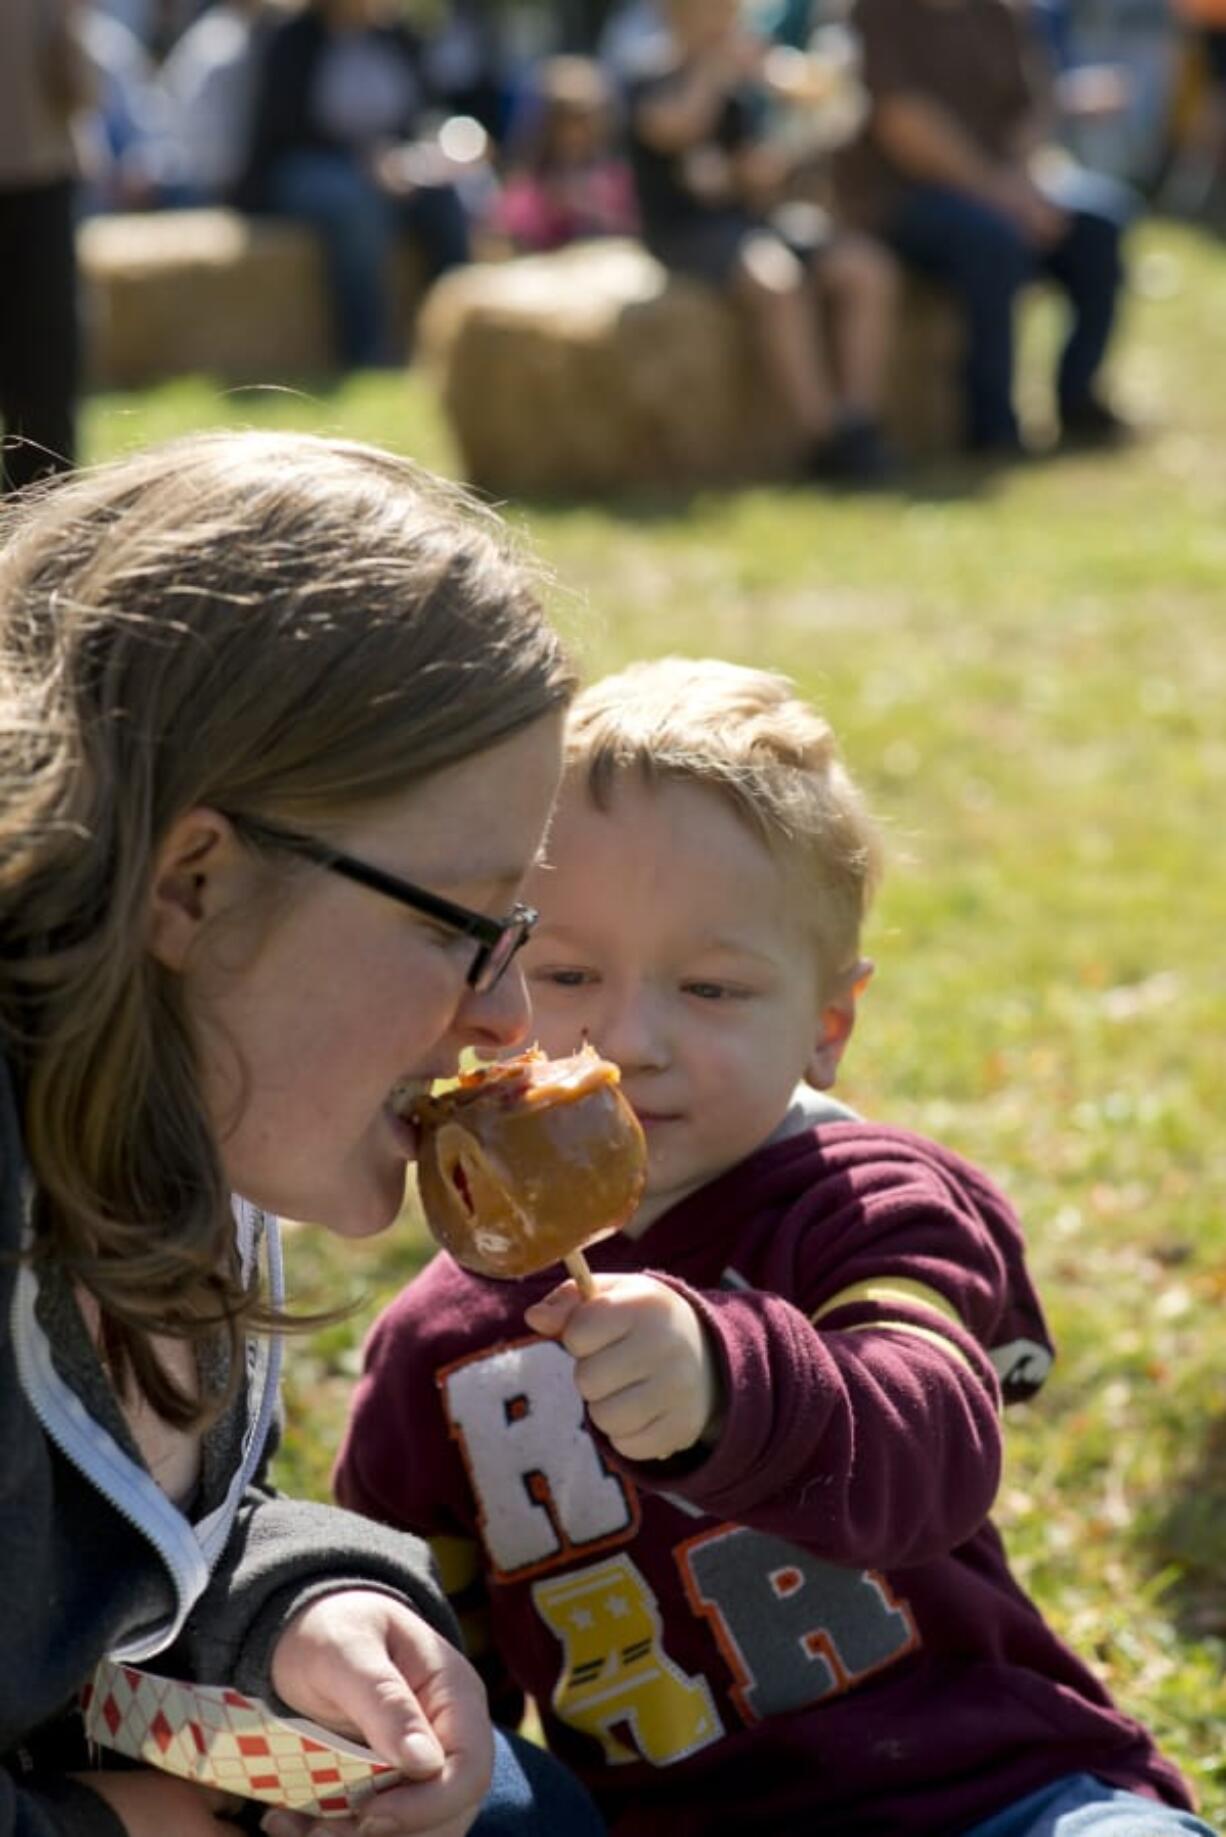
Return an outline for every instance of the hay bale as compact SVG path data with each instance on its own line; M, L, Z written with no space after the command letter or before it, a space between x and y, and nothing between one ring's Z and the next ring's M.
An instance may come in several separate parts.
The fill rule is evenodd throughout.
M77 235L83 283L88 377L98 386L134 387L180 373L206 372L235 383L250 383L330 367L331 339L320 254L315 237L304 227L279 221L250 220L231 210L209 208L100 216L84 221Z
M785 468L795 450L795 436L764 391L743 328L713 289L671 276L635 242L613 240L575 245L558 253L457 270L436 283L419 321L419 350L438 369L443 400L470 478L494 491L528 494L562 490L586 493L734 478Z
M469 479L490 491L515 495L669 489L783 475L796 467L800 442L793 418L768 384L742 317L718 291L700 282L670 274L634 241L610 240L452 273L435 284L419 322L420 350L438 372L442 397ZM896 359L890 419L911 452L947 447L958 418L949 369L958 334L943 300L931 293L919 300Z
M884 404L884 420L899 453L914 461L948 456L962 449L965 415L961 372L965 341L964 325L955 299L938 285L908 273L902 279L897 323Z

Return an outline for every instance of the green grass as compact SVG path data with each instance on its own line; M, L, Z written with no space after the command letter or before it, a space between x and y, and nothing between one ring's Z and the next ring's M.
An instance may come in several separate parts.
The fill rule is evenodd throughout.
M842 1091L856 1106L939 1136L992 1170L1019 1204L1062 1357L1042 1398L1014 1415L1000 1515L1019 1574L1054 1622L1195 1778L1209 1819L1226 1825L1226 1395L1226 1133L1226 250L1184 231L1150 226L1136 239L1136 290L1114 367L1119 395L1151 431L1118 457L1053 462L979 486L955 472L932 475L911 496L853 504L798 490L764 489L651 506L532 506L512 511L558 572L557 610L593 673L642 653L718 653L790 672L827 710L890 832L893 862L869 938L878 966ZM376 439L450 471L457 462L425 379L358 378L329 393L217 392L204 380L89 403L85 438L93 458L194 425L246 422L332 429ZM298 1230L290 1242L290 1274L304 1304L352 1298L354 1320L298 1346L290 1359L285 1484L322 1494L365 1321L425 1254L420 1234L411 1225L361 1249ZM1026 375L1034 413L1044 412L1040 364L1055 334L1049 307L1026 321Z

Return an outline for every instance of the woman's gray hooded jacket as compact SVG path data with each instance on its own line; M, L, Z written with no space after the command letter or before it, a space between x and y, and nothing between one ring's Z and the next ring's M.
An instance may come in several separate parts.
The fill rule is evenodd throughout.
M458 1632L421 1542L336 1508L278 1497L262 1477L273 1437L279 1346L266 1340L251 1348L241 1396L205 1436L200 1484L189 1521L155 1486L113 1396L63 1273L48 1263L35 1269L19 1255L29 1236L30 1187L11 1076L0 1057L0 1837L123 1837L120 1823L97 1795L63 1777L88 1765L75 1702L104 1653L200 1682L225 1683L275 1701L270 1676L271 1652L288 1617L313 1596L353 1582L401 1596L455 1644ZM271 1297L279 1296L279 1250L275 1223L242 1202L235 1203L239 1242L249 1272L263 1264Z

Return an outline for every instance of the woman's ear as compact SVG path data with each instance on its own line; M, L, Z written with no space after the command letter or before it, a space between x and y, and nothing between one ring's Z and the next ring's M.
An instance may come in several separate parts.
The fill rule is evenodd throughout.
M814 1049L805 1071L805 1082L819 1091L834 1086L842 1057L854 1029L859 997L868 984L875 967L871 961L861 959L848 972L833 995L822 1008Z
M231 824L223 815L207 807L196 807L175 820L155 855L148 905L146 943L151 953L164 967L182 973L207 921L220 909L237 857L237 844Z

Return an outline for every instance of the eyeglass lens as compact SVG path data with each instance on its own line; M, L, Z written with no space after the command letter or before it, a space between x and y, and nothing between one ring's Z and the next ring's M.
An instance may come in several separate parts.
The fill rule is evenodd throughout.
M532 920L526 917L508 925L493 944L479 946L469 973L469 982L475 993L487 993L497 985L520 948L526 941L532 927Z

